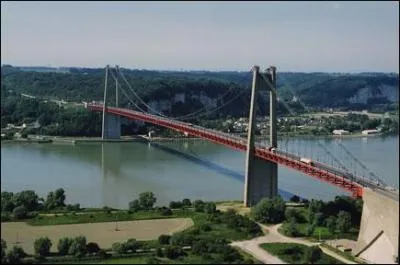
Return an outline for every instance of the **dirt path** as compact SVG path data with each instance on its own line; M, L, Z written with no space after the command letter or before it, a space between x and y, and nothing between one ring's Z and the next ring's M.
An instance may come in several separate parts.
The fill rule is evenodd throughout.
M311 242L303 238L293 238L282 235L277 231L282 224L267 226L260 224L263 230L268 230L268 234L264 236L258 237L251 240L245 241L238 241L231 243L232 246L236 246L240 248L266 264L285 264L285 262L281 260L277 257L272 255L260 247L259 245L265 243L294 243L306 245L311 246L319 245L319 243ZM325 248L321 246L319 246L324 253L337 259L347 264L358 264L348 260L332 251Z

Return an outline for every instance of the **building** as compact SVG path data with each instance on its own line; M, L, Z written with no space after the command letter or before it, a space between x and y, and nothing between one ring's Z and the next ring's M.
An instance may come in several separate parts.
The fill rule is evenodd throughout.
M349 134L349 131L341 129L336 129L331 132L335 135L344 135Z
M369 130L364 130L363 129L362 134L366 135L375 134L379 132L379 131L375 129L371 129Z

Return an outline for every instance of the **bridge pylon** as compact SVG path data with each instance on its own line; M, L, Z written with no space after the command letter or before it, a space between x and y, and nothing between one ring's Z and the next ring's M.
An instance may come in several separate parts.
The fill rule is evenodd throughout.
M278 195L278 190L277 184L278 178L278 169L277 164L269 161L263 160L255 156L255 140L257 97L257 90L262 89L267 89L270 94L270 146L277 148L276 109L276 67L272 66L263 73L260 70L259 66L253 66L253 75L251 99L249 118L247 147L246 160L245 186L244 189L244 205L248 207L252 206L259 202L263 197L272 198Z
M105 75L104 98L103 107L102 130L102 140L111 139L120 139L121 133L121 123L120 116L116 115L113 115L106 112L107 104L107 93L108 79L109 65L107 65L105 71ZM118 87L118 78L115 78L115 86L116 100L115 104L117 108L118 106L118 92L119 88ZM118 66L115 67L116 71L118 72Z

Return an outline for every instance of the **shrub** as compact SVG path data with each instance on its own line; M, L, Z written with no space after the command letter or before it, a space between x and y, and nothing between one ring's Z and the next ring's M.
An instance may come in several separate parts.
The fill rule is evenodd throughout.
M171 201L169 205L170 208L173 209L178 209L183 207L183 203L178 201L177 202L173 201Z
M100 250L100 248L97 243L93 242L89 242L86 246L87 252L90 253L98 253Z
M194 203L194 207L196 212L204 212L204 208L205 204L202 200L195 200Z
M80 257L85 255L87 251L86 246L86 237L82 236L77 236L79 237L74 238L70 246L68 253L75 256Z
M308 247L306 251L305 250L304 259L305 261L311 263L309 264L313 264L320 259L321 259L322 255L322 250L317 246L311 246L313 247Z
M64 255L68 254L68 252L73 240L69 238L65 237L64 238L60 238L57 247L58 251L60 255Z
M291 202L295 202L296 203L300 202L300 197L296 195L293 195L290 199Z
M34 243L34 248L35 254L39 254L41 256L45 256L49 255L52 244L50 239L47 237L41 237L37 239L36 239Z
M251 214L256 221L263 223L278 223L284 220L285 210L285 203L281 197L277 196L272 199L266 198L262 199L256 206L252 207L251 212Z
M166 257L170 259L175 259L184 254L181 248L180 248L173 246L168 246L167 248L166 246L165 253Z
M210 225L211 224L205 223L204 223L200 225L200 229L207 232L207 231L211 231L212 229Z
M160 235L158 239L159 243L163 245L169 244L171 239L171 236L169 235Z
M186 198L182 200L182 205L185 207L191 207L192 205L191 201L188 199Z
M18 206L13 209L13 217L18 220L20 220L26 218L27 214L27 210L25 206L21 205L22 206Z

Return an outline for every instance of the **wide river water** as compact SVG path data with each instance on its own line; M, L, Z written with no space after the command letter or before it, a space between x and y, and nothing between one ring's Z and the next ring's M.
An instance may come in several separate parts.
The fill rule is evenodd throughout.
M112 207L127 208L130 201L136 198L140 192L151 191L155 193L158 205L164 205L173 200L180 200L184 198L208 200L243 200L245 153L233 150L207 142L199 141L180 141L152 144L135 142L123 143L80 143L75 145L63 144L43 144L1 143L1 191L17 192L23 190L32 189L45 198L48 192L61 187L66 191L67 203L80 203L82 207L101 207L106 205ZM339 141L369 169L391 186L399 187L399 136L389 137L347 138ZM286 141L278 141L280 148L296 153L300 152L305 156L338 166L327 154L321 144L332 154L345 163L350 170L360 175L367 175L366 171L354 161L334 139L311 140L303 139L293 139ZM337 188L281 166L278 170L279 178L278 186L281 194L285 197L296 194L302 197L329 200L337 195L348 194Z

